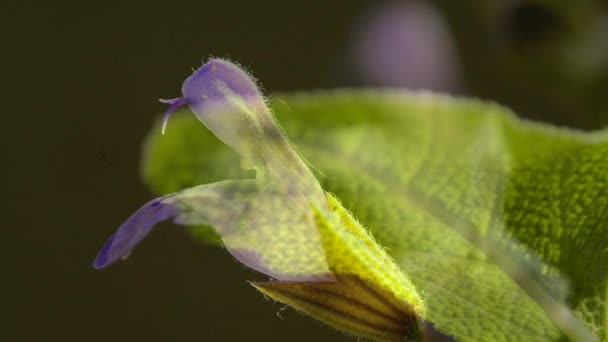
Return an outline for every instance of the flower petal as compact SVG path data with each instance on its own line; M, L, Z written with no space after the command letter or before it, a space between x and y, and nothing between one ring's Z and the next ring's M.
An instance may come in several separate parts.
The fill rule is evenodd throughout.
M98 254L93 264L94 268L98 269L102 269L127 256L133 248L136 245L148 234L156 223L163 221L175 215L176 211L174 206L163 202L167 197L162 197L153 200L147 203L129 217L109 239L104 245Z
M319 237L310 225L312 221L302 220L304 207L312 216L312 209L299 203L299 198L269 190L268 186L261 187L253 180L232 180L197 186L150 201L132 215L103 246L93 264L96 269L104 268L127 256L134 247L148 234L156 223L171 218L177 223L186 223L190 225L211 224L220 235L230 253L246 266L279 280L290 281L329 281L334 280L326 262L324 251ZM286 211L285 206L292 210Z
M177 204L180 211L174 222L186 222L190 224L209 224L218 232L229 252L244 265L276 279L288 281L332 281L333 277L328 267L323 246L314 219L313 209L296 193L288 193L276 187L273 182L261 184L252 179L226 181L198 186L181 192L169 200Z

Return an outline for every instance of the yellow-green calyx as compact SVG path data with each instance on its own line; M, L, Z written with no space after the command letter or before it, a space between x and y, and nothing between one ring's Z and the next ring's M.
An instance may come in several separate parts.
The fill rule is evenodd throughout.
M326 194L330 212L315 210L315 216L330 269L335 277L335 282L297 282L275 281L253 284L259 291L272 298L290 305L345 332L381 341L416 340L420 338L424 305L420 296L411 282L400 270L383 248L374 241L372 237L331 194Z

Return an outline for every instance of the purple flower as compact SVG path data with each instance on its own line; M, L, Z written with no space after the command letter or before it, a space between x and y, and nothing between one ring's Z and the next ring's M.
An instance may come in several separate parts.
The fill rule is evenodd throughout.
M256 288L271 297L289 304L344 331L375 338L381 337L393 340L419 337L421 322L417 314L424 311L424 303L412 284L381 246L377 245L373 238L331 194L326 195L313 175L282 134L256 85L246 72L230 62L214 59L204 65L183 83L181 98L162 100L170 105L165 115L164 128L172 112L185 104L222 141L238 153L246 167L254 169L257 176L253 179L229 180L201 185L164 196L147 203L132 215L104 245L94 262L94 268L103 268L126 256L151 230L158 221L172 219L176 224L195 225L210 225L219 233L227 250L240 262L275 279L271 282L253 284Z
M327 207L326 198L320 186L310 171L291 147L274 121L272 115L255 83L249 75L235 64L221 59L211 59L183 82L181 98L160 101L170 105L163 119L163 133L172 112L185 105L222 141L241 155L243 165L256 171L256 179L223 181L216 183L201 185L155 199L144 205L123 223L101 249L93 264L96 269L104 268L125 257L152 229L155 223L172 218L176 224L195 225L205 224L212 225L221 236L226 247L239 261L258 271L280 280L293 281L332 280L318 230L315 225L313 208L321 210Z

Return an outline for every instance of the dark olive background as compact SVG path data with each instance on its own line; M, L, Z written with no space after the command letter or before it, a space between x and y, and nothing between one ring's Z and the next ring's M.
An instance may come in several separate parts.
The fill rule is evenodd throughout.
M182 80L209 55L227 56L249 67L268 92L364 85L349 65L347 54L355 22L382 1L167 1L8 1L0 6L3 117L2 128L3 231L0 248L0 341L187 341L348 341L347 337L289 309L276 317L282 306L265 299L245 281L265 279L235 262L225 251L195 243L182 230L163 223L127 261L100 272L92 269L91 262L104 241L127 216L152 196L140 182L138 164L141 141L162 108L156 98L178 96ZM543 46L561 43L564 20L556 9L556 21L532 10L532 21L514 19L511 11L493 11L503 1L470 1L438 1L454 33L464 69L465 93L502 102L526 116L564 125L593 129L605 124L607 79L605 69L598 70L592 80L572 82L559 76L559 71L569 66L556 62ZM581 10L589 21L602 11ZM580 2L581 7L589 9L591 3Z

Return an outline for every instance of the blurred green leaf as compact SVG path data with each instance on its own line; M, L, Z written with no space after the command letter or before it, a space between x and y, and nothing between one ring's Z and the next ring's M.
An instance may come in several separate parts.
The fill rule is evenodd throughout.
M528 122L517 118L505 109L493 104L420 93L369 91L339 91L334 92L277 96L271 101L278 120L303 157L311 164L324 188L334 193L373 234L422 293L427 307L425 318L441 331L466 341L585 339L587 333L606 339L606 302L608 269L608 131L585 133ZM191 115L175 115L165 137L156 127L148 139L142 165L144 178L155 193L163 194L200 184L224 179L252 176L240 170L238 156L220 143ZM198 237L218 239L205 226L194 229Z

